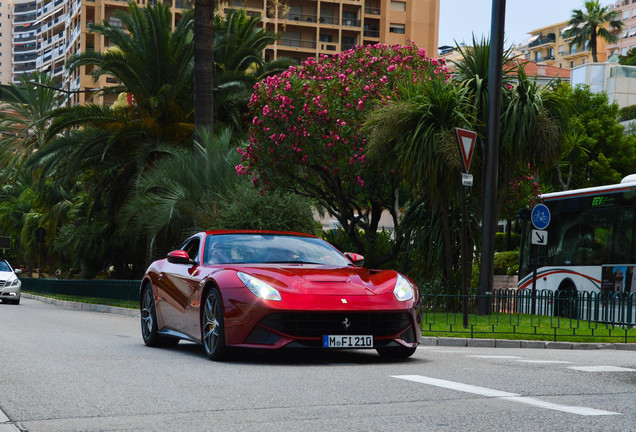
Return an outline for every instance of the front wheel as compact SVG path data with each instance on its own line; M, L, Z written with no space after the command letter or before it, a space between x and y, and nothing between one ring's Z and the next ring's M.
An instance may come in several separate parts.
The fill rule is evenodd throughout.
M146 284L143 289L140 308L142 337L146 345L150 347L165 347L176 346L180 339L162 336L158 334L158 331L154 298L151 285L150 284Z
M416 352L416 347L410 348L401 346L399 347L382 347L376 348L376 350L380 356L380 357L390 359L405 359L410 357Z
M201 318L202 322L202 342L207 355L211 360L218 361L222 360L226 353L224 323L222 299L219 292L216 288L212 288L207 294L203 306L203 313Z

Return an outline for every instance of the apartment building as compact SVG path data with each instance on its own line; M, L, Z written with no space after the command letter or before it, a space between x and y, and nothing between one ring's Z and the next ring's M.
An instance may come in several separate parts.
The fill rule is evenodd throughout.
M526 60L566 69L571 69L580 65L592 62L592 54L588 47L588 42L584 47L580 47L572 43L572 38L565 38L563 33L571 28L566 20L558 23L536 29L530 32L530 37L521 45L516 48L523 52ZM601 38L597 38L597 55L599 63L607 60L607 49L605 40Z
M280 3L269 0L231 0L227 7L245 8L249 15L259 14L266 29L283 35L281 39L268 47L265 52L265 58L270 60L281 56L288 57L300 62L323 54L327 55L350 49L357 45L375 44L381 42L389 44L403 44L413 41L431 56L436 57L439 25L439 10L440 0L290 0Z
M12 5L11 1L4 0L0 0L0 84L6 84L12 82L12 58L11 60L13 46L12 39L12 26L11 22L12 10Z
M636 48L636 0L623 0L610 5L611 9L619 11L624 25L622 30L618 35L618 40L616 43L608 44L607 49L610 56L614 54L625 55L632 49Z
M287 0L283 2L268 0L230 0L226 7L244 7L250 15L259 14L266 30L283 34L282 38L266 48L264 55L269 60L282 56L292 58L299 62L324 54L331 54L352 48L357 45L378 43L403 44L413 41L432 56L436 56L439 24L439 0ZM91 33L86 28L92 23L107 21L112 25L123 26L114 15L117 10L127 10L127 0L12 0L13 14L6 13L12 25L2 23L4 12L2 5L5 0L0 0L0 33L3 33L3 24L8 26L13 51L6 54L0 50L0 78L15 82L24 74L29 74L36 70L50 73L61 78L68 95L67 104L72 105L88 102L101 103L113 103L115 96L102 97L95 94L95 90L117 83L113 77L103 77L94 83L90 67L82 67L70 74L65 68L67 60L74 54L90 50L106 51L110 43L102 36ZM174 22L178 20L180 12L192 3L187 0L164 0L171 4ZM137 4L142 7L153 0L136 0ZM7 73L1 67L9 67Z

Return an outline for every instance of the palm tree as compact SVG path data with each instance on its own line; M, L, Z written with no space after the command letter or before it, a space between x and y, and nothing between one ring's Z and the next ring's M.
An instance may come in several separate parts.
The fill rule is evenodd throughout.
M125 92L132 96L132 103L123 113L137 117L146 125L145 129L163 135L167 134L180 141L193 133L193 102L192 98L193 68L193 10L185 12L173 30L171 30L172 18L170 8L167 4L161 3L145 8L141 8L130 1L128 11L117 11L116 16L122 21L124 28L112 26L108 21L90 26L91 31L105 36L114 47L104 52L87 51L74 56L69 60L68 67L74 69L83 66L93 66L92 76L95 80L104 75L115 77L121 84L102 89L103 93L114 94Z
M569 29L564 32L564 37L567 38L573 37L573 43L582 48L589 41L589 47L592 53L593 62L598 62L597 51L597 40L599 37L610 43L616 42L618 37L614 32L620 31L623 27L623 23L620 18L620 13L618 9L610 10L609 6L601 6L599 0L590 0L585 2L585 11L578 9L573 10L571 18L568 24Z
M195 149L181 148L170 151L170 155L156 162L137 179L135 186L122 210L121 226L125 227L126 235L132 234L148 240L147 260L150 261L152 250L156 249L157 243L171 246L193 232L208 228L215 221L219 198L225 195L239 179L235 170L240 158L231 142L232 138L230 129L216 127L217 135L213 136L203 128L199 131L200 140L195 142Z
M370 133L369 139L370 147L368 158L388 160L387 155L394 155L405 175L409 176L416 192L413 206L405 213L399 233L407 238L410 234L403 230L407 227L421 226L426 223L422 220L414 224L412 218L426 214L437 219L439 224L426 224L430 229L426 233L431 251L436 251L437 255L431 254L430 259L437 257L439 268L444 269L442 277L445 286L449 288L454 285L458 253L456 240L453 235L457 230L453 222L461 188L459 183L460 159L454 134L454 127L465 128L474 123L467 85L459 85L443 76L438 76L419 85L408 84L402 88L393 102L376 110L368 117L365 127ZM411 238L405 244L413 243Z
M3 88L2 95L3 110L0 114L0 123L2 130L2 137L0 141L0 148L8 154L5 162L11 161L19 165L33 153L44 145L46 132L51 122L49 115L53 110L61 106L64 101L64 96L57 89L60 83L49 74L41 73L36 71L30 76L22 75L18 84L10 84Z

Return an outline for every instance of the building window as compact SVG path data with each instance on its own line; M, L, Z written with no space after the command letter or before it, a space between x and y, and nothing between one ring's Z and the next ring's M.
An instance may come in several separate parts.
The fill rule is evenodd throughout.
M630 12L629 10L625 10L624 12L623 10L623 20L626 20L630 18Z
M392 33L401 34L405 34L405 25L403 24L390 24L389 28L389 32Z
M541 53L540 51L536 53L536 61L538 62L542 60L542 51Z
M390 10L392 11L405 12L406 10L406 2L392 0L390 4Z
M629 36L631 37L636 36L636 26L630 28L630 34Z
M621 50L621 54L622 56L626 56L627 54L627 47L622 47Z

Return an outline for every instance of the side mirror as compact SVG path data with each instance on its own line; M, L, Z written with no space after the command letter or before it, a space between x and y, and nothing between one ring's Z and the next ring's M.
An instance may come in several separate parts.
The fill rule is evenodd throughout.
M20 269L14 269L14 273L17 274L21 274L22 272L22 270Z
M190 259L190 258L186 251L182 250L176 250L168 253L167 258L168 262L175 264L196 264L194 260Z
M349 252L345 252L344 255L356 266L363 266L364 264L364 256L360 254Z

